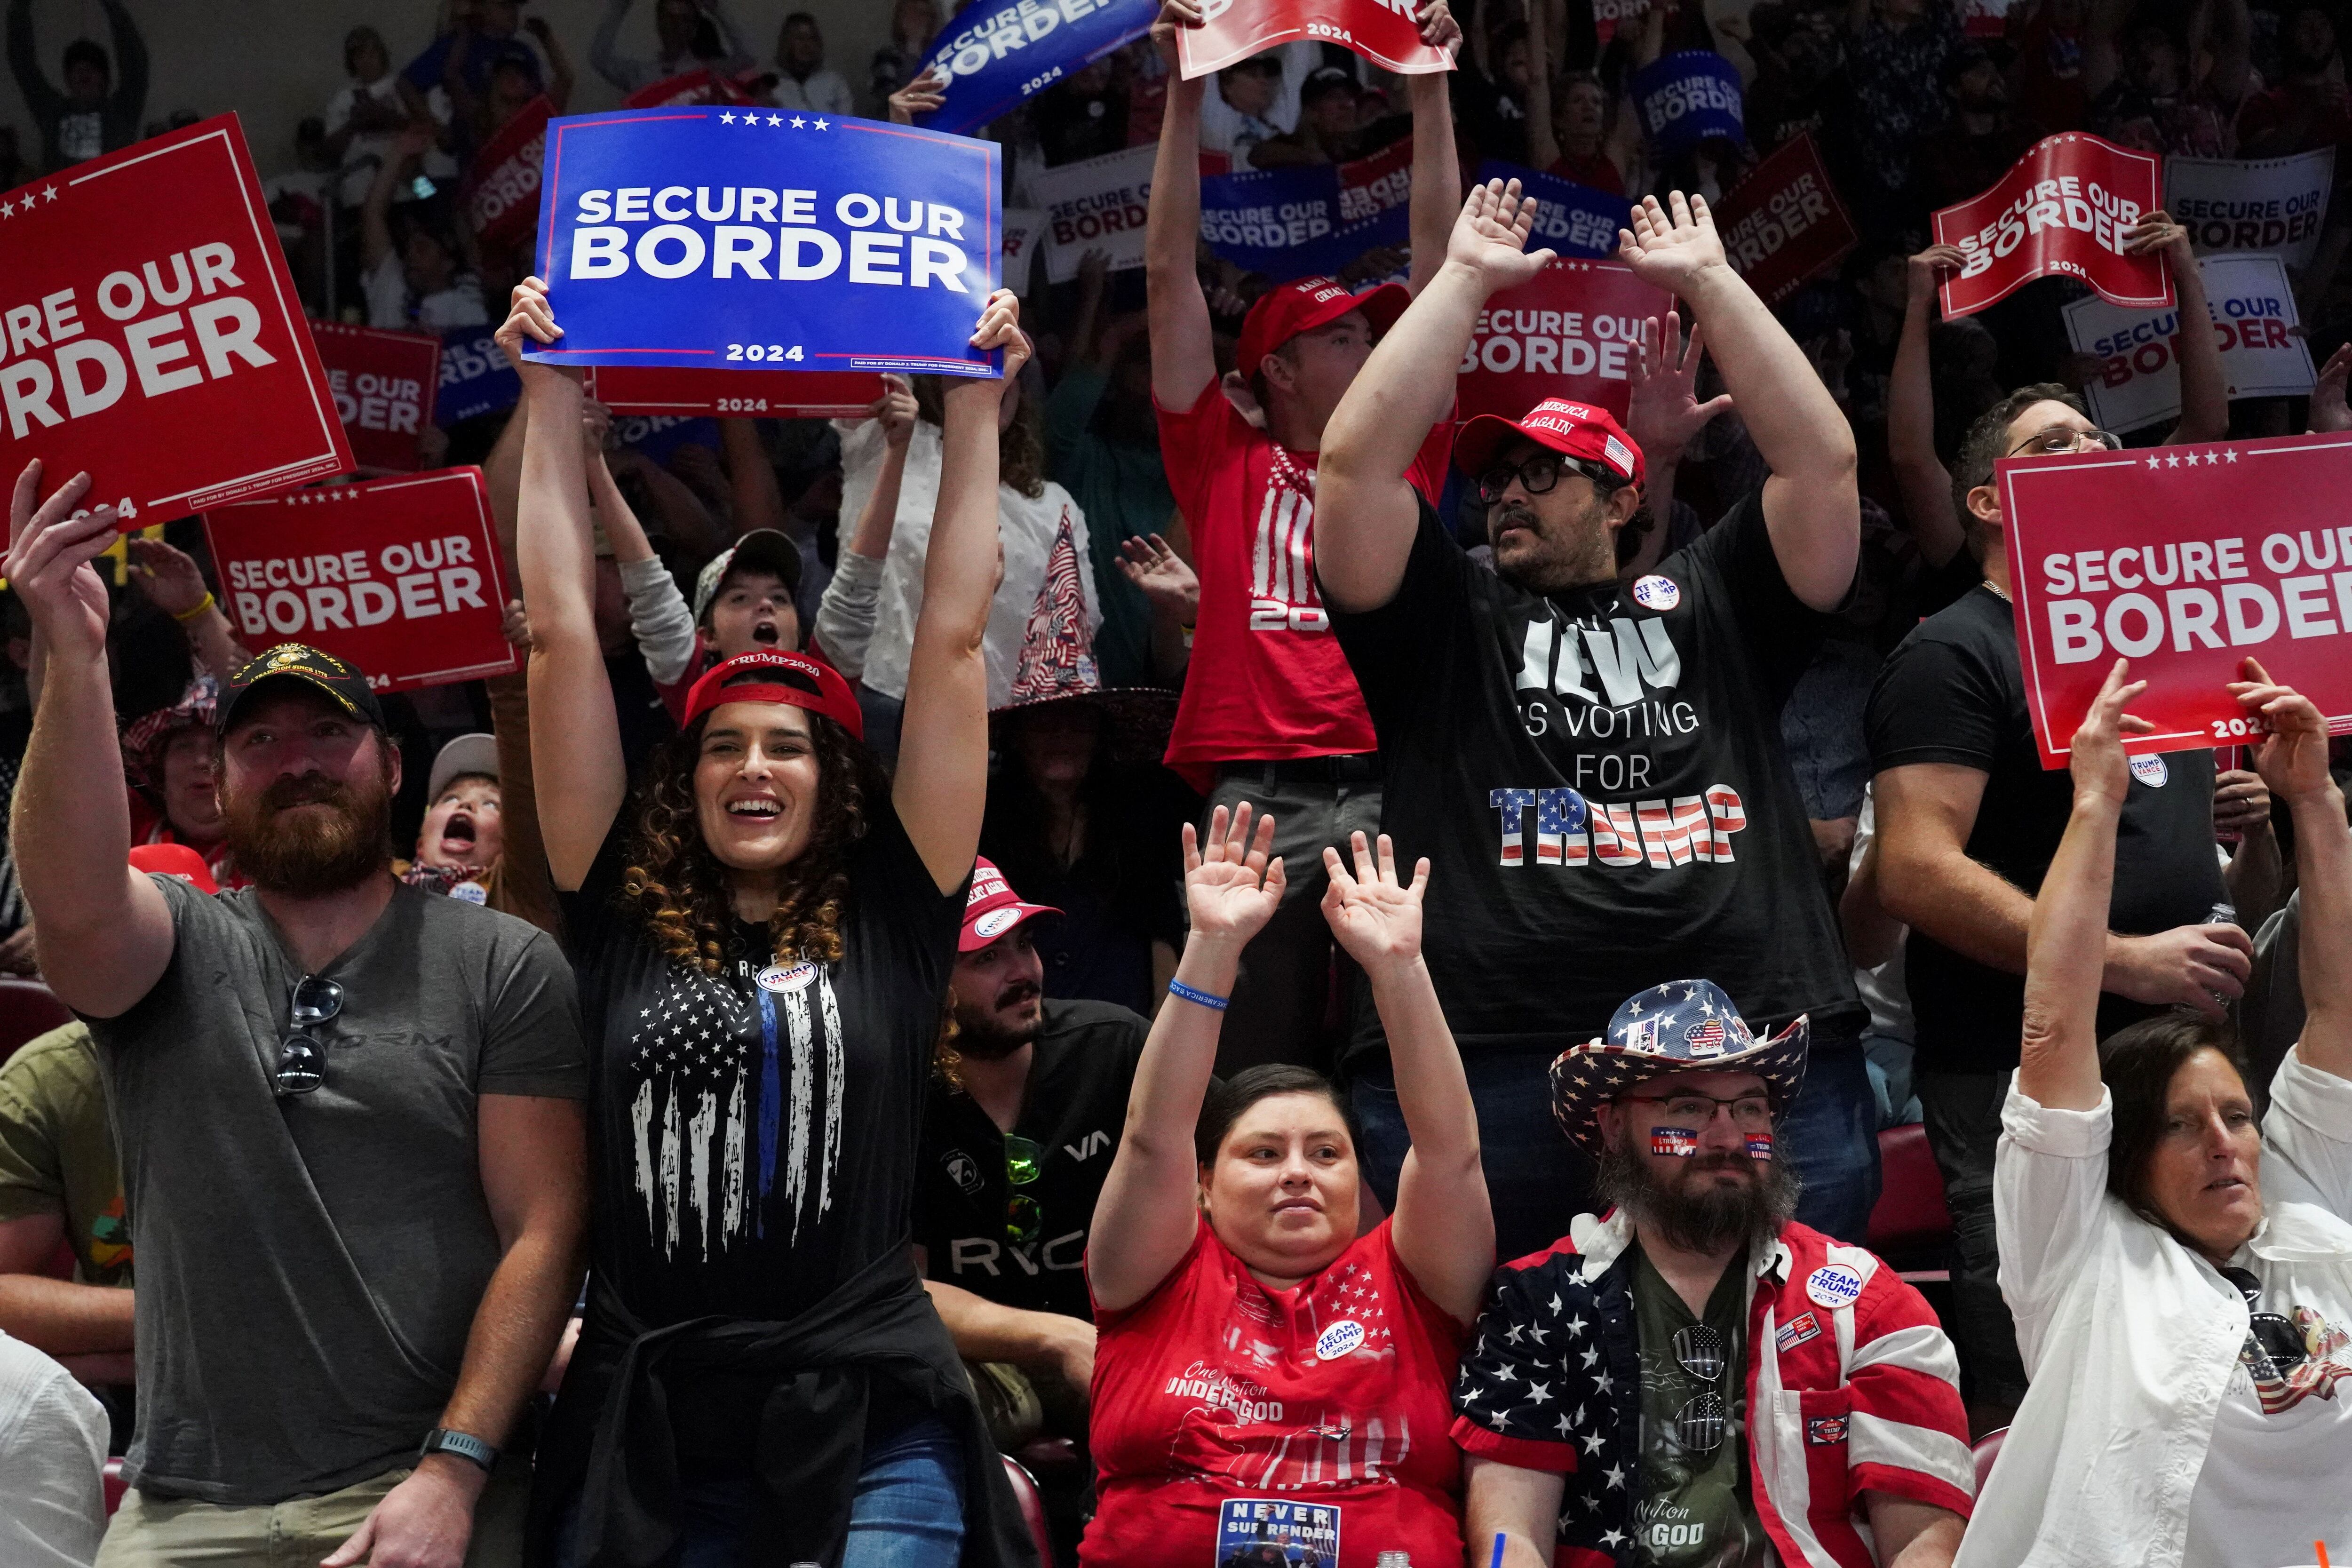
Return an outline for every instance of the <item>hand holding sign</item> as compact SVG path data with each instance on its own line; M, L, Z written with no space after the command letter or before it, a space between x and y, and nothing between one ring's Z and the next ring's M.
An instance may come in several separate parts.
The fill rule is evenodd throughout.
M1549 247L1529 253L1525 250L1538 205L1533 197L1522 196L1520 182L1496 180L1472 188L1449 238L1445 264L1466 268L1480 278L1488 294L1528 282L1556 258Z
M577 368L524 358L526 341L550 346L562 336L562 329L556 325L547 297L547 284L536 276L524 279L512 291L510 315L494 335L496 343L526 383L558 374L579 380L583 373Z
M2274 682L2259 662L2248 657L2241 668L2247 679L2228 683L2227 689L2252 718L2258 716L2268 732L2253 749L2253 761L2263 781L2275 798L2291 805L2299 800L2325 796L2333 782L2329 765L2327 725L2315 702L2288 687Z
M83 509L79 505L91 489L88 473L77 474L43 502L37 500L44 465L37 458L18 476L13 494L5 577L47 643L50 658L87 668L103 658L109 617L108 590L92 563L114 544L118 527L112 507Z
M1907 258L1906 267L1908 308L1925 310L1936 302L1937 292L1946 274L1958 272L1965 264L1965 257L1957 246L1938 243Z
M2069 752L2069 768L2076 790L2120 806L2131 789L2132 776L2122 737L2152 733L2157 727L2147 720L2125 711L2128 704L2147 691L2147 680L2128 681L2129 659L2116 658L2073 737Z

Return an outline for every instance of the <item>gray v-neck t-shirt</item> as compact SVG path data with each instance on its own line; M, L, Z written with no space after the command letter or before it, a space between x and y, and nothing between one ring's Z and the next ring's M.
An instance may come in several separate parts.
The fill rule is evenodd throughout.
M454 1389L470 1324L501 1251L480 1181L476 1133L479 1095L584 1099L587 1074L572 972L551 939L521 920L401 885L373 927L319 973L342 985L341 1014L312 1032L327 1047L325 1082L314 1094L280 1100L272 1084L299 967L250 889L212 897L159 875L175 924L175 954L150 993L118 1018L93 1019L121 1149L126 1207L140 1260L135 1331L140 1413L125 1473L144 1489L236 1506L335 1490L410 1461Z

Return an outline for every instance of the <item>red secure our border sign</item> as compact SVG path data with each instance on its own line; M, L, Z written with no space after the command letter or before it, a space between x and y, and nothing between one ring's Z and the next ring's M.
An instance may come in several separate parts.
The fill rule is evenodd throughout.
M419 467L418 437L432 424L442 344L436 336L329 322L315 322L311 329L355 462L362 468L386 472L408 472Z
M2094 136L2072 132L2046 138L2031 148L1990 190L1932 215L1935 240L1958 247L1966 260L1940 287L1944 314L1950 319L1985 309L2035 278L2055 274L2078 278L2116 305L2134 310L2168 307L2176 302L2171 279L2158 257L2126 255L2125 237L2144 215L2160 206L2160 158L2116 147Z
M1808 280L1837 264L1859 241L1859 234L1840 199L1811 136L1797 136L1764 160L1715 207L1715 221L1729 262L1768 306L1779 304Z
M496 248L516 247L529 238L537 221L548 123L553 113L551 101L542 94L529 103L476 154L466 182L466 208L481 245Z
M1413 0L1202 0L1203 25L1176 31L1181 75L1190 80L1285 44L1303 39L1338 44L1389 70L1407 75L1451 70L1451 56L1421 41Z
M1460 418L1492 413L1516 421L1547 396L1562 396L1600 405L1622 421L1631 400L1629 376L1643 321L1664 313L1670 302L1666 292L1639 281L1628 268L1617 263L1561 257L1548 265L1533 280L1494 296L1479 317L1457 381Z
M235 115L224 115L69 169L0 196L0 463L10 477L38 458L49 489L83 470L91 476L90 503L117 505L126 529L349 470L352 458Z
M650 366L591 366L584 369L583 392L617 413L687 416L736 416L807 418L864 416L884 391L878 373L731 371Z
M2044 767L2064 767L2072 737L2116 657L2130 658L2133 677L2150 683L2132 710L2156 725L2155 732L2126 740L2135 753L2239 744L2261 731L2224 690L2247 656L2317 703L2332 733L2352 732L2352 535L2340 500L2352 487L2352 435L2326 435L2006 460L1996 465L2030 709Z
M297 639L359 666L377 691L395 691L513 673L520 665L501 627L505 598L499 549L481 471L468 467L348 485L306 489L267 500L222 507L205 513L205 525L231 622L250 647Z

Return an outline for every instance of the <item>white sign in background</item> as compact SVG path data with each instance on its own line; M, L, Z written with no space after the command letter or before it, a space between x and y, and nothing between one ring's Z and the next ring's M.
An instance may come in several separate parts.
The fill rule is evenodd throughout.
M2284 264L2274 253L2203 257L2199 262L2210 313L2223 335L2223 367L2231 398L2307 395L2315 384L2315 374ZM2179 374L2174 353L2179 310L2126 310L2093 295L2064 307L2063 314L2074 350L2098 358L2103 369L2086 379L2084 388L2093 418L2105 428L2124 432L2179 416L2180 409Z
M1025 300L1028 296L1038 239L1043 231L1044 213L1036 208L1007 208L1003 215L1003 284Z
M1112 272L1144 266L1145 227L1156 144L1147 144L1035 173L1028 183L1028 198L1045 213L1039 241L1044 247L1049 283L1059 284L1074 279L1086 251L1105 250Z
M2166 211L2189 229L2198 254L2266 252L2277 254L2288 267L2300 269L2311 264L2322 236L2334 174L2336 149L2330 147L2286 157L2245 162L2168 156L2165 173Z

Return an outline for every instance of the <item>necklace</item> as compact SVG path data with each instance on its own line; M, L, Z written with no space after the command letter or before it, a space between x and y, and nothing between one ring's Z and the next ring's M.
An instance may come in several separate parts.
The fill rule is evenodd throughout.
M2013 605L2014 602L2010 593L1988 579L1982 582L1980 585L2004 602Z

